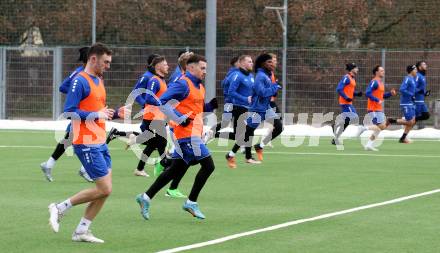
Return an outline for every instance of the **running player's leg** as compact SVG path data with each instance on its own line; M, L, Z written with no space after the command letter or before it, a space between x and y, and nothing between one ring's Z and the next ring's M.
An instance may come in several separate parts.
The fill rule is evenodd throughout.
M64 154L66 149L72 145L72 142L70 130L70 124L69 124L64 137L57 145L54 151L51 155L47 161L40 164L41 169L45 176L48 181L51 182L53 181L52 173L52 169L53 169L58 159Z

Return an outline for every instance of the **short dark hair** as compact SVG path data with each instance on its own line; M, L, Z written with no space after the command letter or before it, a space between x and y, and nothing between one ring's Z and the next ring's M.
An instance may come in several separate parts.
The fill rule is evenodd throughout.
M154 67L159 63L166 60L164 56L159 55L153 59L149 66Z
M207 62L206 58L204 56L196 54L194 54L188 59L187 64L188 65L192 63L198 63L202 61L203 62Z
M422 64L423 63L427 63L424 61L418 61L415 65L417 68L418 70L419 68Z
M378 72L380 67L383 67L380 65L376 65L373 69L372 71L373 75L376 75L376 72Z
M235 65L235 62L236 64L239 59L239 56L234 56L235 57L231 58L230 63L231 66L233 66Z
M83 47L78 50L79 52L79 56L78 61L79 61L85 64L86 62L87 64L88 57L88 53L90 48L88 47Z
M88 60L92 55L101 56L105 54L110 55L112 55L112 51L105 45L101 43L96 43L92 45L88 51L87 58Z
M152 53L154 54L150 54L147 59L147 66L151 66L153 61L155 58L160 57L160 55L158 54Z

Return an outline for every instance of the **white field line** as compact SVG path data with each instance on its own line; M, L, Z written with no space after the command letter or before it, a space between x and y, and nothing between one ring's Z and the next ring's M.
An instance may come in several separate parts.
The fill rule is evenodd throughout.
M298 152L276 151L264 151L265 154L286 155L286 154L291 155L303 155L308 156L306 155L315 156L355 156L378 157L396 157L419 158L440 158L440 155L427 155L405 154L384 154L372 153L366 150L365 153L348 153L340 152L336 153L328 152ZM55 145L51 146L29 145L0 145L0 149L8 148L15 149L24 148L24 149L28 148L43 149L54 149ZM226 153L230 150L210 150L211 153ZM108 148L111 150L126 150L123 148Z
M340 152L336 153L328 152L296 152L276 151L264 151L264 154L275 154L286 155L284 154L293 155L311 155L311 156L315 155L320 156L320 155L333 156L351 156L384 157L406 157L415 158L413 157L420 158L440 158L440 155L427 155L405 154L383 154L373 153L370 151L365 151L365 153L348 153ZM211 153L222 153L226 154L230 150L222 150L224 151L216 150L210 150Z
M320 215L314 217L301 219L279 224L259 229L254 230L231 235L212 240L179 247L161 251L157 253L171 253L184 251L208 246L222 243L228 241L243 237L254 235L260 233L272 231L283 228L300 224L329 218L342 215L360 211L392 204L416 198L434 194L440 192L440 189L436 189L434 190L425 192L407 196L402 197L390 200L383 202L366 205L353 208L330 213Z

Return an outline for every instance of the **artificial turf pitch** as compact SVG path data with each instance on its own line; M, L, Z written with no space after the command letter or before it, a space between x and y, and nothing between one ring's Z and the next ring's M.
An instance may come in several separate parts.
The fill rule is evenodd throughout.
M260 165L245 165L243 154L237 154L238 169L228 169L223 155L232 145L218 147L215 141L209 144L217 168L208 181L199 198L200 207L207 218L201 222L182 210L183 199L169 199L161 190L151 204L151 220L146 221L141 218L135 195L146 190L155 179L132 176L138 160L132 152L123 150L124 143L116 139L109 145L113 163L113 192L91 227L96 236L106 241L101 245L71 242L71 235L83 213L84 206L77 206L70 210L61 222L60 232L56 234L49 229L47 207L49 203L62 200L82 189L93 186L76 175L80 164L76 156L62 156L53 170L54 182L46 182L38 165L47 159L55 147L54 133L47 131L4 131L0 132L0 252L153 252L206 241L282 223L388 200L440 188L440 144L439 140L421 141L416 140L412 145L400 144L395 140L385 140L378 153L364 151L359 140L345 140L345 151L337 151L328 138L321 138L319 146L308 146L308 138L302 146L286 148L277 140L274 148L266 148L264 163ZM192 250L196 252L439 252L440 193L389 205L283 228ZM198 165L188 171L179 188L184 193L189 193ZM152 166L147 164L147 172L152 173Z

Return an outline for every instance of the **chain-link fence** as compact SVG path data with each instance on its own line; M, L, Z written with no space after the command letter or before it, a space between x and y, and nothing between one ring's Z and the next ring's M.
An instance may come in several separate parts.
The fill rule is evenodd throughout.
M335 90L338 83L345 73L345 63L354 62L361 68L357 77L357 89L365 91L368 83L372 77L372 68L377 64L385 65L386 73L385 82L388 88L398 88L406 73L406 66L420 60L426 61L429 66L427 73L428 88L432 90L431 96L427 97L428 104L433 109L435 99L440 99L440 51L403 51L381 50L346 50L324 49L300 49L290 48L288 52L287 69L287 82L282 83L287 88L286 113L324 113L331 112L340 113ZM52 48L33 50L24 50L17 48L1 48L2 55L0 63L0 68L4 82L0 91L4 93L6 98L0 106L7 108L2 118L55 117L62 108L55 109L63 105L54 99L58 92L58 82L53 78L60 72L59 76L66 77L78 64L77 60L78 56L77 48ZM111 69L104 75L106 87L108 91L108 104L114 106L123 104L131 91L140 75L146 70L145 65L148 55L154 52L165 56L170 64L170 74L176 66L178 52L185 48L161 48L151 47L147 48L119 47L113 47L114 54ZM280 50L276 48L256 48L248 49L226 48L218 48L216 84L207 84L207 89L215 89L219 103L223 103L223 93L220 83L229 67L229 62L232 57L242 54L247 54L255 56L264 51L273 52L280 56ZM399 97L394 97L386 101L385 107L387 115L395 117L400 116ZM354 104L361 116L366 113L366 96L355 99ZM54 63L58 51L61 53L62 68L58 68ZM193 48L190 50L203 54L205 48ZM282 104L279 96L278 103Z

